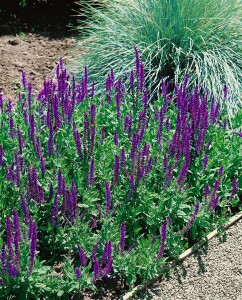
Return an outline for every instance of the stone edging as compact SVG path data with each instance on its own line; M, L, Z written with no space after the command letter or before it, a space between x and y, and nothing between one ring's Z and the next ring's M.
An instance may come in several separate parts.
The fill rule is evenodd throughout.
M218 229L216 229L210 233L204 238L203 238L197 243L193 246L181 254L177 259L177 260L170 264L170 268L174 267L177 263L184 261L186 258L190 256L206 243L218 234ZM136 294L141 291L148 287L161 278L163 274L160 275L148 282L141 284L137 286L129 292L124 295L119 299L121 300L128 300L132 299L135 295ZM224 225L222 229L225 230L227 229L238 221L242 218L242 212L241 212L236 215L230 218L228 222Z

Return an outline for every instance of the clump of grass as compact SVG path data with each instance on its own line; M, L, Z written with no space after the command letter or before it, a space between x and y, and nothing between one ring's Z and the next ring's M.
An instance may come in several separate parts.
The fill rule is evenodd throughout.
M84 14L89 16L87 24L81 23L80 31L83 37L80 45L86 49L85 54L81 53L74 63L81 69L84 65L88 65L95 81L102 82L103 77L109 72L112 66L120 74L130 69L134 61L133 54L133 46L136 45L141 53L142 59L145 63L146 73L148 84L152 85L154 93L159 89L161 77L168 78L174 82L179 83L183 81L185 74L190 74L190 85L202 84L218 99L223 93L224 86L226 83L229 91L226 104L230 118L242 104L241 93L242 62L241 57L241 1L235 0L132 0L108 0L98 1L101 7L97 8L94 2L80 0L80 3L85 12Z

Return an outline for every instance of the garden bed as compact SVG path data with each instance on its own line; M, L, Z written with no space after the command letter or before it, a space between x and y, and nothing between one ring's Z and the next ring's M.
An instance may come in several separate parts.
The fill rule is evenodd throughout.
M53 39L53 34L39 34L19 31L13 36L2 35L0 63L3 69L0 98L0 299L15 297L22 299L117 299L136 286L137 290L145 282L151 282L162 273L166 273L169 265L179 257L186 250L193 246L215 228L222 228L231 216L241 211L242 166L241 162L242 112L239 105L230 109L235 100L237 82L221 80L220 72L216 78L220 85L215 94L205 85L215 78L211 72L209 81L199 82L194 74L183 74L178 82L174 80L168 81L166 75L174 77L173 62L163 70L165 78L155 68L156 59L149 64L154 70L148 70L141 57L148 53L131 46L125 59L126 69L119 68L123 62L119 57L110 60L117 62L117 71L111 68L109 62L99 61L100 55L96 53L90 69L86 66L77 74L73 75L65 66L66 55L74 40L66 36ZM101 38L105 58L112 54ZM205 66L201 67L201 75L208 72L206 58ZM96 34L89 39L95 43L101 35ZM107 67L109 74L96 75ZM6 68L10 62L14 62L15 69ZM16 82L17 72L21 72L21 80ZM99 15L105 18L106 7ZM55 67L58 56L63 56ZM180 58L173 52L175 60ZM102 31L104 38L109 36ZM100 13L94 8L95 15ZM232 66L239 72L237 65ZM88 38L84 44L90 43ZM80 60L76 67L80 67Z

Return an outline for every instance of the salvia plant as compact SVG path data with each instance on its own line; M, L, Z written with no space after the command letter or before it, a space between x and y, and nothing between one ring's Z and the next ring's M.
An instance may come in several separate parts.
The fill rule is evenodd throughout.
M241 134L241 110L232 121L233 127L227 124L227 118L216 99L206 91L206 87L199 85L190 90L188 76L170 92L170 82L161 80L158 99L154 102L150 101L150 94L145 81L145 68L137 48L135 48L136 63L134 69L118 78L112 68L104 81L105 91L103 95L96 96L95 83L90 80L89 71L85 67L81 80L77 79L65 69L61 59L58 65L54 79L44 81L43 89L37 95L33 95L33 87L22 71L22 86L17 104L0 96L0 255L0 296L5 300L7 296L24 294L26 299L55 298L66 299L71 296L77 296L112 280L125 283L127 287L152 278L164 270L165 262L173 259L217 224L221 225L232 212L241 209Z
M181 84L188 73L190 78L189 85L194 88L197 84L201 84L215 96L216 100L221 100L220 104L226 107L231 118L241 107L241 80L242 76L241 45L241 1L235 0L136 0L103 0L103 5L100 9L93 5L96 1L80 1L83 13L80 12L80 56L75 59L73 68L78 70L87 64L91 71L92 77L99 83L99 90L102 86L102 78L106 77L111 66L115 69L118 75L128 71L132 68L133 60L132 46L137 45L141 54L146 72L146 84L152 87L152 92L155 97L160 86L160 77L168 78L173 83ZM226 99L219 97L224 93L224 84L230 89ZM88 22L83 17L88 16Z

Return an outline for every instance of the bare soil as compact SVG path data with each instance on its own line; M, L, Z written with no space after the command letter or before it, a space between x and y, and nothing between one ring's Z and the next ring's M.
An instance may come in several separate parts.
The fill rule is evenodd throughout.
M5 99L11 98L9 99L16 101L18 88L20 83L20 73L23 68L26 71L28 78L32 83L35 91L39 90L42 86L43 80L49 76L53 71L60 57L67 61L73 57L72 49L75 42L75 39L71 37L67 37L55 38L48 36L48 32L41 33L22 33L18 35L4 35L0 36L0 93L2 93Z

